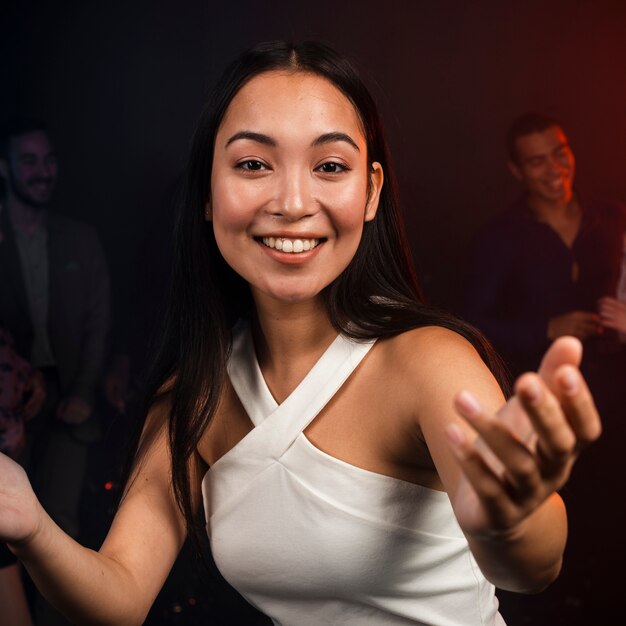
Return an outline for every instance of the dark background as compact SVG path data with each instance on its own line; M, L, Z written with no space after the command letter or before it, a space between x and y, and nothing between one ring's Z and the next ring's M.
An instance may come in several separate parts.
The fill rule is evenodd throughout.
M542 111L561 119L577 157L577 186L584 194L626 201L626 114L626 2L619 0L488 1L464 2L414 0L312 2L245 0L230 2L143 0L123 3L20 0L6 4L0 15L0 121L21 113L47 119L60 157L60 178L55 203L61 211L93 224L101 235L113 277L116 332L120 344L142 335L153 322L166 273L173 200L196 119L211 87L227 61L246 47L265 39L320 39L352 58L363 73L383 113L399 181L412 250L426 293L434 302L453 309L465 253L472 236L487 219L515 199L518 191L506 168L504 137L509 122L526 109ZM560 588L560 598L574 614L578 609L579 597ZM519 615L506 615L511 624L540 622ZM537 599L529 599L527 611L538 610Z
M48 119L60 156L61 169L57 199L60 209L95 224L103 239L118 293L128 297L137 292L125 285L128 266L138 261L137 246L159 228L168 196L185 164L189 141L203 101L226 62L249 45L265 39L321 39L353 59L364 74L382 110L399 180L412 248L426 291L435 302L453 306L456 276L469 240L481 223L516 198L517 189L505 166L504 135L509 122L522 111L541 110L562 120L578 160L577 186L585 193L626 200L626 142L626 3L621 0L488 1L466 2L413 0L313 2L242 0L232 2L140 0L124 3L20 0L4 10L0 43L0 120L24 111Z

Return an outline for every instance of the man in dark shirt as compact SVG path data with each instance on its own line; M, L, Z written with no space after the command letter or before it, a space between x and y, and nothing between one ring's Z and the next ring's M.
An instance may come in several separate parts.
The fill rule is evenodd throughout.
M509 133L510 170L523 186L523 196L515 205L494 220L479 234L469 261L463 312L465 317L483 331L499 350L515 376L527 370L536 368L549 343L561 335L573 335L582 340L590 359L599 351L604 355L613 337L603 326L598 311L598 299L615 295L619 272L626 213L620 205L580 198L573 189L575 162L567 137L556 121L541 115L529 114L517 119Z
M582 366L603 419L604 433L597 446L581 459L563 496L568 503L570 532L563 573L553 589L543 595L539 605L524 597L501 595L505 617L517 610L532 617L532 623L538 626L557 623L579 624L602 623L626 613L621 596L621 584L612 573L620 565L625 546L626 509L623 497L614 491L615 465L623 455L626 426L623 417L626 404L626 350L616 331L603 324L598 303L616 299L626 220L623 205L582 198L574 189L575 160L569 142L559 123L544 115L528 114L517 119L508 134L509 169L524 189L520 201L498 216L479 233L468 259L463 316L485 333L503 357L514 376L536 368L548 344L561 335L572 335L581 339L584 349Z

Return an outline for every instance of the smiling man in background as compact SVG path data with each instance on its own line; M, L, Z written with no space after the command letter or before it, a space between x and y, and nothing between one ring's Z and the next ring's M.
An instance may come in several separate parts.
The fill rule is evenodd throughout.
M88 445L98 437L99 429L93 410L95 392L104 358L109 321L109 279L103 253L97 235L91 227L63 216L50 209L57 179L57 156L45 126L35 120L16 120L7 124L0 134L0 172L6 188L0 211L0 319L13 336L17 352L45 375L48 396L42 409L27 425L26 449L21 460L40 499L51 516L73 538L79 534L79 504L86 468ZM58 623L46 613L36 615L36 624Z
M591 452L581 459L563 495L569 510L569 536L562 580L552 593L549 589L534 623L544 624L583 619L583 623L595 623L597 615L606 615L607 610L621 611L621 583L610 572L620 565L626 546L623 529L626 524L626 504L614 489L616 463L622 458L626 426L623 415L626 399L626 350L618 335L598 314L599 301L614 300L618 283L626 221L624 206L617 203L594 200L579 195L574 186L575 158L567 137L558 121L543 115L526 113L511 125L508 135L509 170L521 184L522 196L512 207L497 216L479 234L468 258L463 315L489 337L515 377L527 370L536 368L547 345L563 334L580 338L584 347L582 369L593 392L603 423L603 436ZM499 593L505 607L523 612L533 609L520 595ZM576 615L564 615L574 607Z
M567 137L559 123L550 117L531 113L519 117L509 129L507 140L509 170L522 185L522 196L514 206L498 216L479 234L469 259L463 315L484 332L503 356L514 376L538 366L540 358L550 342L562 335L573 335L583 341L587 353L606 352L611 341L598 313L598 299L615 295L620 266L625 218L623 207L614 203L601 202L579 197L574 188L575 159Z

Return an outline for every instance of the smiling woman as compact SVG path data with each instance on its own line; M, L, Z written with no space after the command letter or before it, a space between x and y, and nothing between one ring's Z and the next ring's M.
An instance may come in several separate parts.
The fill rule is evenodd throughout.
M517 591L541 590L559 574L566 535L565 512L557 492L566 482L579 450L599 436L600 422L579 369L580 345L570 337L554 343L538 374L527 373L515 385L515 397L505 403L498 358L475 329L424 303L410 263L387 150L374 102L352 66L335 52L317 43L269 42L246 52L228 68L199 122L191 150L186 191L177 230L174 275L160 352L154 364L135 464L109 534L98 553L81 548L58 529L41 509L19 467L0 456L0 535L22 560L44 594L73 620L82 623L141 624L188 533L199 538L201 503L213 555L222 573L244 597L279 625L364 624L501 625L494 586Z
M295 301L321 297L321 293L349 264L360 242L364 223L374 218L383 181L382 167L378 162L368 163L366 142L358 115L351 102L332 83L315 74L289 71L273 71L254 77L240 90L231 103L216 136L211 181L211 197L207 210L220 252L231 268L247 281L255 298L258 291L271 298Z

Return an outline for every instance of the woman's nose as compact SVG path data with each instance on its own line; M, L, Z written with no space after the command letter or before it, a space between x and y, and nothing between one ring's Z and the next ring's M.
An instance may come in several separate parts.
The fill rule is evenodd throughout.
M310 178L307 173L291 171L285 174L279 182L279 187L276 195L275 212L287 219L294 221L311 215L316 212L315 203L312 197L311 191Z

